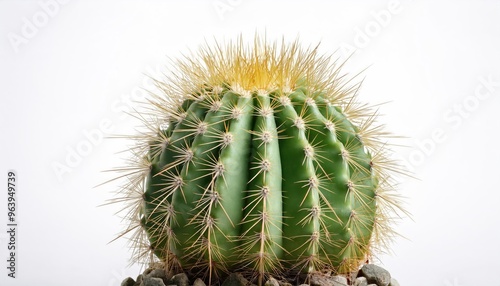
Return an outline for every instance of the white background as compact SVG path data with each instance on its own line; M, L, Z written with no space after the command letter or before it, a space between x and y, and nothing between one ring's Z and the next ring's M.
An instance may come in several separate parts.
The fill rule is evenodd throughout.
M127 267L130 254L124 239L108 244L125 226L114 213L119 206L97 207L113 196L117 183L93 188L114 175L100 171L119 166L127 143L118 139L102 139L102 134L132 134L136 123L123 115L123 110L132 110L134 100L143 98L151 83L145 75L158 75L170 57L178 57L189 48L194 49L206 39L229 40L240 34L252 36L256 32L266 31L269 39L294 39L298 34L305 45L321 42L320 51L344 58L351 49L357 49L344 70L353 73L368 67L359 99L372 104L388 103L380 107L382 121L390 131L408 138L391 141L409 146L395 149L398 155L414 173L418 180L403 178L399 187L414 220L405 219L396 229L407 238L397 239L391 255L380 255L378 263L388 269L403 286L422 285L453 286L500 285L500 281L494 275L500 266L499 193L500 150L498 146L500 122L498 115L500 88L500 2L489 1L289 1L221 0L187 1L5 1L0 1L0 181L0 233L0 285L119 285L123 278L139 274L139 266ZM18 268L16 279L7 278L6 188L7 172L14 168L18 174Z

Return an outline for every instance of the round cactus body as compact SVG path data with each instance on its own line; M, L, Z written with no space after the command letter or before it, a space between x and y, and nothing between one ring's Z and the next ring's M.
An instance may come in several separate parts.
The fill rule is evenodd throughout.
M202 48L196 59L178 61L179 72L165 81L157 80L160 93L151 102L153 107L142 149L136 153L142 167L140 174L131 180L130 190L139 195L129 219L137 230L136 241L169 267L202 272L212 277L231 271L242 270L260 276L291 271L295 273L310 273L327 269L340 273L356 271L379 245L383 245L392 235L389 223L397 203L391 194L390 171L394 169L386 155L380 126L374 126L374 113L364 105L357 104L354 99L359 85L350 83L329 58L317 55L317 50L302 50L297 43L277 45L256 39L251 50L240 41L226 47Z

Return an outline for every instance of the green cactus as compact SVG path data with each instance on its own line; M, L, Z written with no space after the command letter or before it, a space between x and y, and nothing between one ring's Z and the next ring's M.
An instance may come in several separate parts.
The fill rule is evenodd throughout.
M139 148L135 153L140 169L129 175L128 197L134 199L129 216L132 225L125 232L135 229L136 256L160 260L169 268L203 273L212 281L223 274L232 271L245 271L261 281L266 275L280 273L310 273L327 269L340 273L353 272L392 238L391 220L399 207L397 197L393 195L391 175L397 168L388 157L382 128L374 124L376 115L371 108L356 102L355 97L359 87L340 73L339 65L328 57L318 55L317 49L301 49L298 42L277 44L256 38L252 46L246 46L241 39L227 46L205 47L194 58L177 62L178 71L166 80L156 80L160 92L150 102L152 111L145 124L149 131L141 138Z

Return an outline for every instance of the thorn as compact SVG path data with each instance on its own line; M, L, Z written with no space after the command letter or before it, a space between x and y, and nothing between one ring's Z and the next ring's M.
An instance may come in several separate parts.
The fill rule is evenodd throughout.
M245 97L247 98L251 97L251 91L244 89L240 84L236 83L236 84L231 85L231 89L236 93L240 95L241 97Z
M234 139L232 134L230 132L226 132L223 134L222 147L223 148L224 148L228 146L232 143Z
M272 138L271 132L270 132L266 130L265 132L264 130L260 136L260 140L264 143L267 144L271 142Z
M316 103L314 99L310 97L307 97L305 101L305 102L308 106L315 107L316 105Z
M294 91L293 90L289 85L286 85L282 87L282 90L284 94L290 94Z
M314 148L309 144L305 147L304 148L305 157L304 159L305 161L305 158L312 159L314 157L315 151L314 153Z
M317 189L319 186L319 181L317 177L315 176L313 176L309 178L308 183L310 189Z
M233 119L239 119L242 114L243 114L243 110L240 108L236 106L231 110L231 116L229 116Z
M321 212L321 208L318 206L313 206L311 209L311 217L315 219L318 218L319 218Z
M222 106L222 102L220 100L218 101L214 101L211 105L209 111L213 112L217 112L221 107Z
M219 94L222 93L223 89L223 87L218 85L217 85L212 88L214 89L212 89L215 94Z
M287 96L282 96L279 98L279 102L280 102L282 106L287 106L291 105L291 101L289 97Z
M164 131L168 129L171 123L170 124L167 120L167 122L164 122L159 125L159 129L160 131Z
M213 175L215 178L220 176L223 175L223 174L225 170L224 166L222 162L219 162L214 166Z
M344 161L349 161L349 154L348 150L344 148L341 152L341 155Z
M268 186L263 186L260 191L261 191L261 197L264 199L266 199L269 194L270 190Z
M263 107L258 110L259 115L263 116L261 117L266 117L270 116L274 114L274 112L273 108L269 107Z
M330 132L334 133L336 132L335 128L335 124L332 121L328 120L324 122L325 126L325 129L329 130Z
M208 124L205 122L200 122L197 127L196 132L197 135L202 135L206 133L204 132L206 132L208 128Z
M269 171L271 167L271 162L267 159L265 159L261 161L259 165L260 166L260 170L266 172L268 172Z
M268 96L269 94L269 92L267 90L263 89L258 89L257 92L258 95L261 96Z
M299 117L297 117L293 122L293 126L297 127L300 130L305 130L305 122L303 118Z

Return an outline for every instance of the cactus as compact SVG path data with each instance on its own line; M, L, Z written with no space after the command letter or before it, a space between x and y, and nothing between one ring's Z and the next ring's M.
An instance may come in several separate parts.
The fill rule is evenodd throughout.
M298 41L277 45L256 37L252 45L245 45L242 39L227 45L205 46L192 58L176 61L177 71L165 80L155 80L159 92L149 102L149 109L140 115L149 131L142 133L134 155L137 167L129 174L125 197L132 200L128 214L131 224L125 233L135 230L134 240L136 257L162 261L167 268L203 273L211 281L230 271L243 271L262 281L267 275L287 273L311 273L328 269L342 274L355 271L378 250L383 248L393 237L392 222L399 205L392 188L393 174L399 170L389 157L384 132L380 125L375 124L376 112L366 105L357 103L356 96L360 85L340 73L340 65L328 56L318 55L317 48L303 50Z

